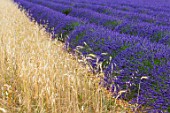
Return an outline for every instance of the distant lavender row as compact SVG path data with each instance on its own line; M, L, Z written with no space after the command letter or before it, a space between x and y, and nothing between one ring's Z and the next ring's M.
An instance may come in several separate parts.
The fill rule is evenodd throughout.
M120 16L125 16L132 17L132 20L134 16L134 20L140 20L145 21L150 23L154 23L153 22L159 25L169 25L170 23L170 15L168 11L168 13L162 12L151 11L147 9L133 6L129 7L124 5L125 4L115 4L107 6L103 5L105 6L98 4L90 4L89 2L87 3L77 2L79 3L75 2L59 0L51 0L52 2L59 3L66 5L70 5L75 7L79 7L92 9L99 12L107 14L112 14L114 16L120 15ZM130 14L131 16L127 15ZM121 15L119 14L121 13Z
M113 0L115 1L109 0L104 0L106 1L101 0L101 4L103 4L107 5L107 6L116 4L120 4L120 6L126 6L136 9L136 8L139 9L137 8L141 9L145 9L149 11L156 11L157 13L164 12L168 14L170 10L170 6L170 2L161 0L160 1L158 0L120 0L122 1L118 0ZM164 7L166 6L165 5L161 3L165 3L166 5L169 4L169 6ZM93 1L97 3L95 4L98 4L98 1L94 1L96 0ZM84 0L77 0L79 1L83 1L84 3ZM89 2L92 0L86 0Z
M169 91L170 83L170 48L166 46L159 44L152 43L146 39L143 39L139 37L129 36L117 33L106 29L100 26L92 25L83 25L84 23L78 19L73 17L67 16L63 14L50 9L46 7L21 0L15 0L18 4L28 11L30 15L36 21L41 24L48 24L46 29L53 33L52 27L55 34L61 33L65 33L70 36L66 42L67 47L73 49L82 46L79 50L83 55L87 56L90 54L95 54L101 63L105 73L105 77L101 84L111 90L116 97L118 92L122 90L126 90L127 91L126 95L121 95L122 98L136 102L143 105L149 106L157 112L168 112L170 103L170 89ZM96 67L96 58L89 60L94 68ZM139 83L141 88L138 94Z
M165 7L167 8L161 7L159 8L154 6L150 7L139 4L139 0L137 5L137 3L135 4L131 4L132 2L131 0L129 3L122 0L123 1L118 0L120 1L113 1L107 2L103 1L99 1L83 0L84 1L80 0L71 0L66 2L65 0L50 0L53 1L58 2L66 4L71 4L69 3L74 4L78 3L82 4L81 3L85 5L90 5L88 4L95 5L105 6L109 7L108 6L113 8L116 9L127 11L129 11L138 12L150 15L155 15L155 17L159 16L162 17L160 16L165 17L167 17L168 14L170 18L170 16L169 11L170 13L170 7ZM159 15L160 14L162 15Z
M147 22L152 24L153 23L157 25L164 25L169 26L170 24L170 20L169 18L165 18L161 16L160 18L153 16L145 14L135 13L137 11L133 12L125 11L123 10L128 10L130 9L118 10L117 9L118 5L116 8L116 6L112 7L97 5L88 4L80 3L76 3L72 2L68 3L65 1L66 2L52 1L55 3L60 3L64 4L63 3L67 5L68 7L69 5L77 8L85 8L93 10L97 12L109 15L116 17L120 17L119 18L123 17L123 19L128 19L134 22L138 22L142 21Z
M147 22L149 24L161 25L170 26L170 19L166 18L157 18L157 17L145 14L143 14L127 11L117 10L110 7L97 5L88 5L82 4L78 3L80 4L74 4L73 6L77 8L84 8L91 9L97 12L105 14L112 16L121 18L122 17L123 19L127 19L134 22Z
M95 23L97 25L101 25L107 28L115 31L120 33L132 35L136 36L145 37L149 38L152 42L158 42L166 45L170 45L170 28L168 27L160 26L150 25L144 22L139 23L135 23L127 20L121 21L121 19L106 15L98 13L94 11L88 9L78 8L74 8L70 6L66 6L61 4L55 4L51 2L47 2L43 0L33 0L35 1L29 0L30 1L34 3L40 4L44 6L48 7L56 11L59 11L63 13L64 14L78 18L79 18L84 21L85 20L91 23Z
M122 17L127 17L123 19L125 19L129 17L129 19L133 19L135 21L139 20L144 21L150 23L154 23L158 25L164 25L169 26L170 22L170 15L168 18L167 15L164 15L161 13L160 12L161 16L158 16L159 13L155 12L152 12L148 14L142 14L142 16L139 12L142 10L137 11L137 9L133 9L134 12L125 11L125 10L129 10L130 9L123 6L118 7L120 6L116 6L120 4L114 4L114 6L108 7L109 6L94 5L87 3L85 5L84 1L83 3L77 3L69 1L57 0L50 0L51 2L65 4L63 5L68 5L73 6L77 8L79 7L80 8L86 8L94 10L100 13L102 13L114 16L119 16L119 18ZM145 9L144 11L146 13L147 13ZM28 1L33 1L31 0L30 0ZM121 9L119 10L116 9ZM34 1L36 0L32 0ZM44 0L40 0L42 1Z
M135 8L139 8L148 10L153 11L155 11L159 13L162 12L164 12L168 14L170 10L170 1L168 4L168 1L159 0L161 1L157 0L146 0L148 1L144 0L141 1L142 0L130 0L130 2L127 1L129 0L121 0L123 1L119 1L119 4L130 7ZM165 6L164 4L161 3L165 3L167 5L169 6ZM157 5L155 4L154 3L154 2L158 4ZM145 1L145 2L146 3L142 2ZM125 1L127 2L124 2Z

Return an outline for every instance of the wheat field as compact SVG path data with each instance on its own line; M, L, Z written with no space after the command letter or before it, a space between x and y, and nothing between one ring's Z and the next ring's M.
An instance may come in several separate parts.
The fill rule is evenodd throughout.
M0 0L0 112L5 113L129 113L132 106L128 105L126 102L113 99L109 93L99 85L100 80L100 76L104 76L101 74L92 74L89 66L83 64L87 64L85 60L76 58L64 50L64 44L55 40L50 40L50 34L46 33L45 30L34 22L31 22L24 12L19 10L16 4L9 0Z

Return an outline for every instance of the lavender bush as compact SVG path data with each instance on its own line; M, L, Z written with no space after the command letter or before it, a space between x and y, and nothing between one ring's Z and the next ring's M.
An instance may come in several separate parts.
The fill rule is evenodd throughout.
M169 109L170 92L168 89L170 86L170 49L166 46L158 44L152 43L147 40L140 39L139 37L128 36L119 34L94 25L86 25L79 27L74 31L70 34L70 38L68 39L69 45L72 49L76 49L77 46L82 46L85 48L78 49L86 56L92 53L96 55L99 59L99 62L103 62L103 68L108 67L104 70L105 74L104 80L102 83L104 86L113 92L114 96L117 96L120 91L125 90L127 91L127 94L120 96L128 101L137 102L137 97L139 100L138 104L153 106L156 110L163 109ZM139 86L140 80L141 82L141 89L139 97L137 94ZM90 61L94 67L97 65L95 60L90 60ZM148 79L141 81L141 77L147 77ZM102 53L107 53L107 55L103 55ZM113 59L109 60L110 56ZM83 43L86 42L86 44Z

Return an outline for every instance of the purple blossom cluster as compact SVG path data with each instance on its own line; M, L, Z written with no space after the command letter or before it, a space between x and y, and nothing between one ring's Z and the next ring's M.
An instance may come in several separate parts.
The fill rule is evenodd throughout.
M168 26L170 21L169 13L170 9L166 4L163 4L164 8L160 7L160 4L154 3L158 8L158 11L154 6L150 6L141 2L142 5L138 5L135 0L131 4L131 2L115 0L114 2L110 0L71 0L67 1L63 0L52 0L48 1L44 0L13 0L18 4L21 9L25 9L28 13L31 20L35 20L39 24L44 25L44 26L48 32L52 33L54 38L57 37L66 44L66 47L74 51L78 48L78 49L83 55L87 57L92 53L95 57L88 59L95 71L103 70L105 75L100 84L105 87L113 93L113 96L125 99L130 102L139 104L146 108L147 112L170 112L170 46L170 27ZM167 17L161 20L160 15L164 15ZM63 33L63 37L55 36ZM119 95L121 91L126 92L120 95ZM146 0L150 3L152 1ZM154 13L153 16L149 14ZM99 63L101 67L98 67Z

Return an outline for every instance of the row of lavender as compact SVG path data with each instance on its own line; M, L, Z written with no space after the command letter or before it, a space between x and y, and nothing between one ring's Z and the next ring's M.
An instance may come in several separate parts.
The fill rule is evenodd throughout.
M59 7L58 9L54 8L56 9L54 10L65 11L68 9L68 11L72 12L71 11L73 7L76 8L90 9L99 13L100 13L112 16L117 17L122 20L123 19L127 19L134 22L142 22L140 21L147 22L149 24L151 23L152 25L152 23L156 25L160 25L169 26L170 24L170 19L168 18L164 18L162 17L166 17L161 15L161 17L153 16L145 14L138 14L131 11L129 13L129 11L115 10L116 9L121 7L114 5L116 6L112 7L96 5L89 4L79 3L59 1L53 1L53 3L48 2L48 6L51 8L55 6L58 7ZM35 2L43 5L45 3L41 1L43 0L37 0L35 1L35 0L31 2ZM64 8L62 9L61 10L61 6L62 8L64 3ZM49 4L53 4L54 6L53 6ZM155 13L158 14L160 13ZM167 16L169 15L165 15Z
M100 62L105 73L105 77L101 84L111 90L116 97L121 90L126 90L127 92L121 95L122 98L136 102L140 104L150 106L158 111L162 111L167 112L170 108L170 90L167 89L170 87L170 48L167 46L161 44L151 43L148 39L130 35L120 34L109 29L106 29L99 24L89 24L89 20L70 16L61 13L44 6L23 0L15 0L19 5L19 6L24 8L28 12L32 19L36 21L40 24L47 25L47 30L53 34L60 34L69 35L69 37L66 41L66 45L73 50L80 46L79 50L83 55L87 56L90 54L94 54L97 56L92 59L88 59L95 68L97 60L99 64ZM63 41L65 39L59 39ZM82 16L85 14L81 14ZM48 4L48 2L45 3Z
M125 4L123 3L115 4L101 5L101 4L97 2L99 1L96 2L98 3L94 4L87 2L82 1L84 2L82 2L78 1L80 2L75 2L59 0L49 0L55 2L55 3L59 3L67 5L75 6L80 7L84 7L82 8L87 7L93 9L93 7L90 6L94 6L94 10L95 9L98 8L98 11L101 11L101 13L112 13L111 11L115 12L118 11L117 13L125 13L125 14L129 12L132 12L136 14L136 15L140 14L138 15L143 15L144 17L148 17L154 19L160 19L160 22L163 18L163 20L170 21L168 17L170 17L170 13L169 15L170 10L163 9L161 8L162 9L155 8L157 9L148 8L139 6L139 7L136 5ZM112 10L113 9L115 10Z
M96 12L98 9L98 7L92 6L91 7L92 8L97 10L94 11L89 9L90 7L87 8L79 8L71 6L64 5L52 2L41 0L28 0L34 3L40 4L46 7L50 8L54 10L73 17L79 18L84 21L85 20L90 23L94 23L94 24L102 26L111 30L113 30L120 33L132 35L136 36L145 37L149 38L151 42L156 42L161 43L166 45L170 45L170 28L168 25L170 23L170 21L163 24L168 24L166 25L168 26L157 26L157 25L146 22L143 22L142 20L138 20L138 22L135 16L134 15L134 20L136 20L135 22L131 20L133 19L133 17L128 19L127 19L126 15L123 19L123 14L118 13L113 16L109 15L103 14ZM145 20L143 16L143 20L151 21L151 20L146 19ZM113 11L110 12L114 13ZM162 24L162 21L161 22Z
M163 0L120 0L122 1L118 0L104 0L106 1L102 0L97 0L99 1L93 0L69 0L68 3L73 2L71 3L76 3L91 4L95 5L110 6L115 6L119 5L118 6L117 8L121 8L121 6L128 8L135 8L137 11L138 9L152 11L159 13L159 12L163 12L168 14L170 10L169 7L170 9L170 2L166 0L167 1ZM55 1L63 3L66 3L65 0L52 0L50 1Z

